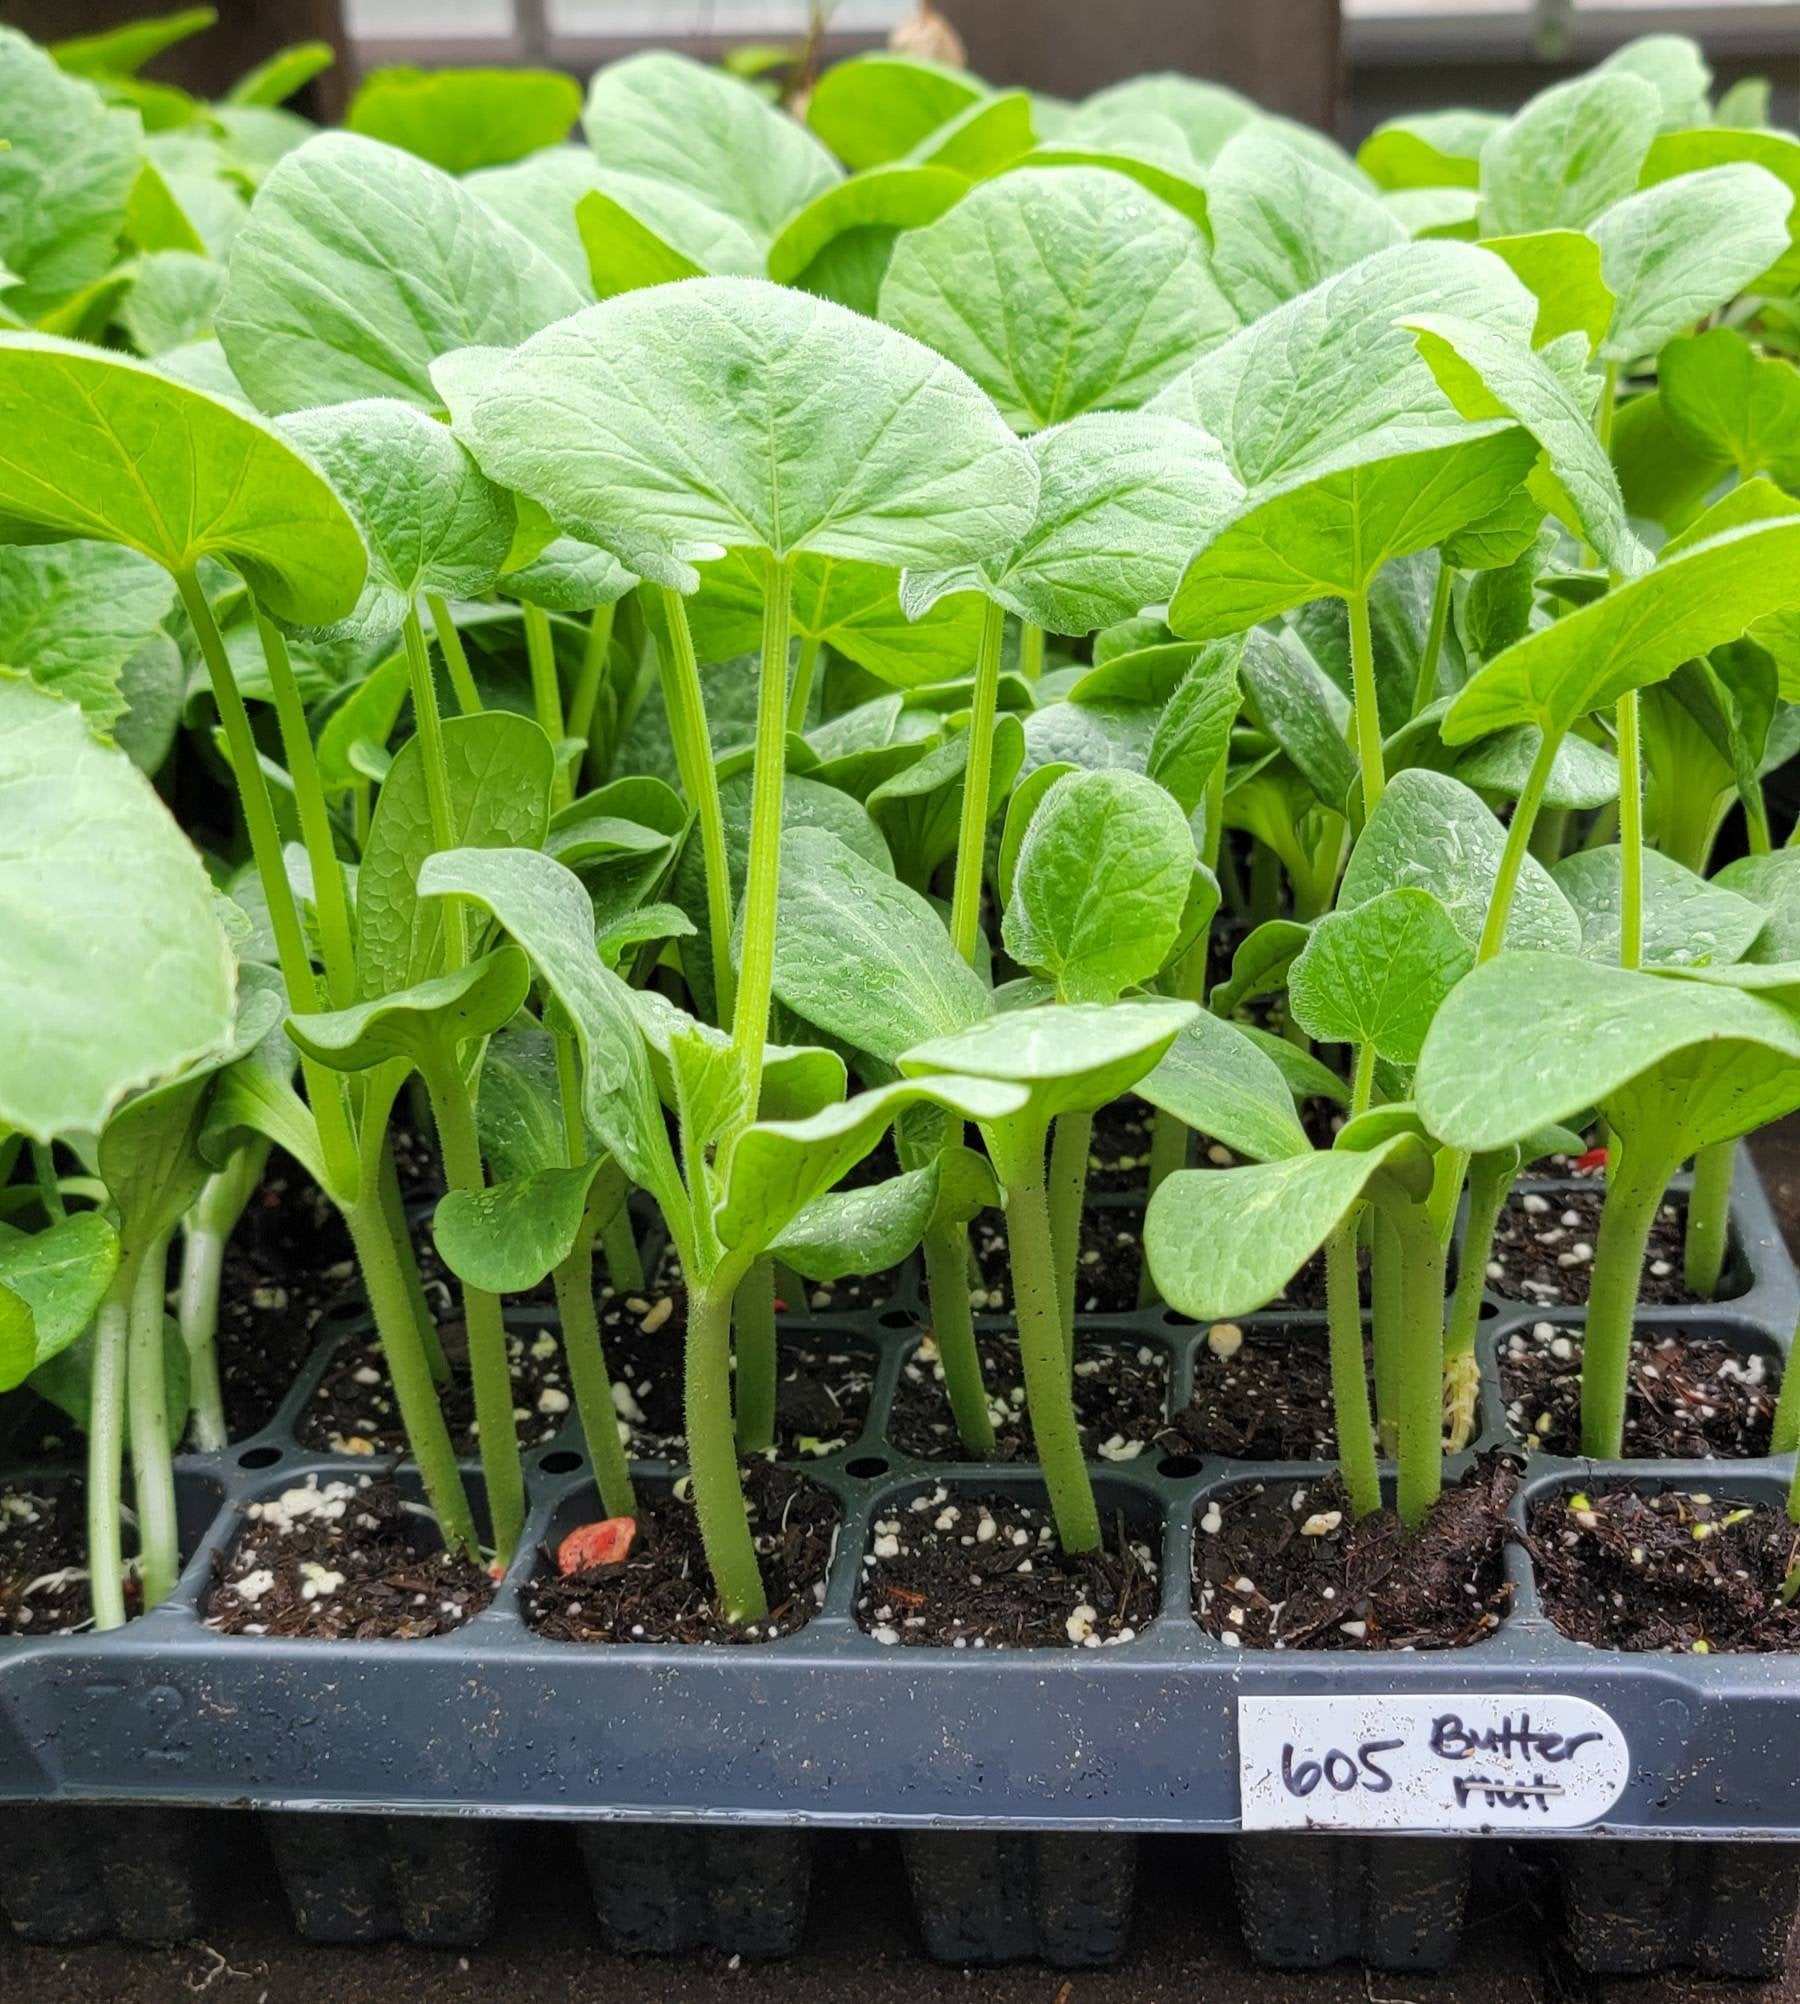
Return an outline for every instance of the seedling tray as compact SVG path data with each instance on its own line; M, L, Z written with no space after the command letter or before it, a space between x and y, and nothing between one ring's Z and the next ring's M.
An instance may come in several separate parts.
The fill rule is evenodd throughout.
M882 1645L853 1614L872 1520L927 1486L1038 1494L1031 1468L910 1460L888 1446L883 1427L901 1368L921 1332L915 1280L878 1315L815 1317L812 1326L873 1342L881 1357L863 1435L806 1471L840 1498L846 1515L821 1611L801 1633L748 1647L582 1646L541 1640L522 1621L519 1593L546 1540L600 1512L574 1434L529 1455L530 1522L520 1553L487 1611L453 1635L413 1642L330 1643L218 1636L199 1617L214 1558L236 1538L248 1503L299 1482L370 1473L374 1463L303 1449L294 1429L331 1347L362 1327L353 1312L327 1317L325 1342L267 1430L219 1456L183 1456L179 1477L192 1543L176 1594L121 1633L9 1642L0 1656L0 1800L47 1805L123 1804L723 1828L834 1826L1001 1833L1240 1832L1239 1700L1487 1698L1520 1712L1554 1698L1586 1700L1614 1721L1630 1759L1618 1798L1578 1833L1577 1849L1600 1842L1800 1845L1800 1765L1792 1757L1800 1665L1791 1657L1624 1655L1570 1643L1545 1618L1525 1551L1508 1547L1513 1609L1490 1639L1460 1652L1327 1655L1230 1649L1192 1620L1190 1570L1196 1513L1209 1496L1249 1481L1301 1481L1319 1466L1146 1455L1094 1471L1103 1506L1160 1526L1160 1612L1128 1645L1100 1650L954 1651ZM914 1853L914 1884L939 1890L937 1947L964 1960L1033 1952L1073 1961L1102 1959L1122 1930L1115 1911L1059 1919L1036 1853L988 1854L983 1868L1010 1885L984 1955L981 1923L942 1914L958 1887L926 1853ZM1800 1294L1765 1195L1746 1162L1732 1197L1736 1296L1713 1306L1645 1308L1640 1328L1676 1325L1770 1354L1786 1354ZM1536 1454L1514 1505L1515 1520L1544 1492L1617 1481L1709 1487L1776 1503L1785 1496L1786 1468L1775 1461L1592 1464ZM1492 1301L1482 1326L1480 1434L1470 1451L1507 1443L1496 1352L1520 1323L1580 1319L1581 1310ZM1171 1410L1187 1403L1201 1328L1157 1307L1086 1323L1169 1351ZM1476 1836L1571 1838L1504 1807L1407 1840L1422 1866L1429 1834L1459 1888L1458 1845ZM1269 1959L1313 1961L1367 1951L1363 1894L1345 1895L1337 1877L1337 1920L1303 1944L1263 1941ZM1388 1862L1350 1874L1379 1908L1381 1875L1401 1865L1387 1837L1338 1832L1338 1857ZM1263 1883L1294 1842L1278 1832L1245 1840L1239 1878ZM716 1931L694 1924L644 1946L718 1945ZM1651 1960L1692 1960L1699 1917ZM1244 1323L1318 1328L1320 1317L1268 1312ZM1382 1962L1442 1960L1405 1943ZM1045 1925L1013 1923L1037 1898Z

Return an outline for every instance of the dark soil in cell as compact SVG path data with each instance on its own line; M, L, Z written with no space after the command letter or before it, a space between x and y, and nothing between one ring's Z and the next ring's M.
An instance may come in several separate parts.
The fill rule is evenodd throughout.
M1095 1115L1090 1143L1088 1187L1091 1193L1144 1190L1150 1163L1152 1108L1134 1095L1128 1095L1102 1109Z
M226 1252L222 1267L217 1342L221 1390L228 1434L235 1441L256 1433L271 1422L315 1344L318 1319L327 1303L341 1293L354 1271L342 1273L337 1262L323 1273L308 1270L273 1268L234 1240ZM179 1277L178 1268L171 1273L172 1285Z
M336 1350L300 1416L297 1429L302 1445L331 1452L377 1457L404 1453L407 1443L379 1341L373 1336L348 1339ZM508 1345L514 1396L514 1415L522 1447L538 1446L556 1436L573 1410L569 1376L559 1334L551 1329L508 1328ZM440 1400L457 1452L472 1457L478 1450L473 1393L469 1380L466 1332L461 1320L440 1325L439 1331L454 1377Z
M1192 1400L1158 1439L1164 1452L1271 1461L1325 1460L1336 1455L1336 1439L1328 1348L1323 1330L1243 1329L1230 1323L1214 1325L1196 1351Z
M1269 1306L1276 1309L1285 1307L1308 1313L1324 1314L1328 1304L1327 1264L1325 1251L1321 1249L1308 1259ZM1365 1308L1370 1303L1370 1255L1368 1247L1358 1246L1359 1298Z
M1146 1451L1164 1427L1167 1415L1169 1362L1161 1346L1078 1334L1072 1388L1084 1449L1089 1459L1127 1461ZM887 1428L890 1443L901 1452L924 1460L967 1460L950 1411L935 1343L928 1334L901 1368ZM1025 1401L1022 1364L1017 1339L1008 1333L981 1331L976 1334L996 1437L993 1461L1030 1460L1036 1449Z
M875 1312L889 1306L900 1286L899 1269L888 1269L875 1274L846 1276L833 1281L809 1282L799 1275L794 1276L803 1291L796 1299L783 1296L781 1276L776 1274L776 1312L790 1321L803 1325L809 1315L851 1312Z
M1800 1604L1783 1603L1779 1589L1800 1555L1800 1531L1779 1509L1699 1492L1667 1491L1652 1497L1617 1489L1596 1495L1580 1492L1542 1498L1529 1514L1530 1544L1547 1613L1563 1635L1595 1646L1627 1651L1742 1652L1800 1649Z
M1768 1454L1779 1372L1764 1356L1715 1339L1674 1332L1632 1341L1623 1449L1629 1458L1699 1459L1756 1457ZM1553 1454L1574 1456L1581 1453L1580 1399L1583 1346L1580 1333L1544 1322L1511 1334L1500 1355L1500 1373L1509 1424L1520 1441Z
M84 1488L78 1481L40 1492L13 1486L0 1490L0 1635L34 1636L64 1634L86 1627L93 1617L87 1562ZM136 1612L140 1596L136 1580L126 1578L126 1607Z
M693 1504L681 1496L640 1494L636 1534L624 1559L562 1575L555 1550L546 1549L522 1596L525 1619L535 1632L556 1640L584 1643L752 1643L791 1633L807 1624L822 1603L826 1574L843 1513L834 1497L796 1472L774 1463L754 1458L741 1464L741 1474L769 1607L767 1623L735 1626L724 1619L714 1600Z
M228 1551L214 1558L214 1578L203 1609L207 1626L224 1633L341 1640L412 1640L457 1630L489 1605L495 1584L484 1566L439 1548L428 1514L406 1500L392 1481L363 1478L306 1482L249 1506L247 1525Z
M1137 1308L1142 1259L1143 1205L1092 1206L1083 1213L1075 1285L1075 1305L1077 1314L1118 1313ZM1004 1213L997 1210L983 1211L970 1229L980 1274L979 1283L971 1290L971 1304L978 1313L1011 1313L1013 1306L1013 1287Z
M1517 1466L1491 1452L1457 1485L1446 1489L1416 1534L1409 1537L1391 1509L1354 1522L1339 1478L1253 1485L1204 1502L1197 1517L1194 1555L1195 1619L1219 1640L1254 1648L1357 1650L1458 1648L1479 1642L1500 1624L1511 1596L1504 1574L1505 1511L1518 1483Z
M875 1521L857 1604L857 1622L882 1643L962 1648L1098 1647L1129 1642L1157 1610L1157 1561L1152 1545L1135 1536L1119 1514L1102 1511L1103 1549L1079 1557L1062 1552L1048 1507L1009 1496L953 1494L942 1485L898 1504Z
M1603 1189L1540 1193L1514 1192L1503 1210L1488 1263L1487 1288L1500 1297L1544 1306L1585 1304L1589 1298L1594 1256L1604 1197ZM1682 1278L1686 1204L1680 1197L1665 1201L1652 1225L1638 1297L1642 1305L1683 1304L1693 1300Z

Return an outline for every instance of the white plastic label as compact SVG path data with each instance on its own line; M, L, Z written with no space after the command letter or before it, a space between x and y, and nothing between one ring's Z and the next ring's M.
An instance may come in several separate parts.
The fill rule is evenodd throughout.
M1461 1831L1574 1829L1603 1818L1624 1792L1631 1758L1623 1733L1610 1716L1586 1700L1553 1694L1524 1697L1388 1694L1341 1697L1239 1697L1238 1712L1241 1825L1245 1830L1298 1829Z

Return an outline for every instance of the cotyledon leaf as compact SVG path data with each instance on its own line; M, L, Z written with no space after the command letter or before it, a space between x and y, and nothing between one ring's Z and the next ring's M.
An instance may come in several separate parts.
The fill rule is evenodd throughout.
M1437 897L1417 886L1403 884L1321 916L1289 973L1288 990L1293 1017L1314 1039L1372 1045L1379 1056L1399 1066L1415 1064L1429 1025L1448 993L1473 965L1474 953Z
M1556 228L1585 229L1611 205L1632 192L1661 119L1661 98L1650 82L1622 71L1597 71L1541 91L1512 120L1485 140L1480 157L1481 227L1483 235L1510 235Z
M1649 848L1641 856L1641 966L1725 965L1743 958L1763 931L1768 917L1763 907L1725 885L1705 881L1676 860ZM1617 845L1575 851L1557 864L1551 874L1582 920L1582 957L1611 965L1620 964L1621 852Z
M1137 1083L1136 1092L1155 1106L1251 1160L1270 1160L1309 1152L1311 1145L1295 1111L1293 1093L1275 1061L1259 1047L1244 1028L1208 1011L1197 1016L1184 1027L1155 1068Z
M48 545L0 546L0 665L17 669L47 691L78 703L95 727L109 727L126 711L128 697L122 681L128 661L158 634L176 596L169 575L153 561L125 547L91 540Z

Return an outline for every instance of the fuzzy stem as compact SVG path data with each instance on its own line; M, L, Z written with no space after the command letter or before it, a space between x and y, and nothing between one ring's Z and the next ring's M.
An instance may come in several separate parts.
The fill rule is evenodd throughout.
M547 611L541 606L524 602L522 609L535 717L554 749L560 748L565 735L563 703L552 629Z
M731 951L733 911L732 889L715 764L705 716L703 692L684 602L678 590L662 587L661 602L669 645L658 653L666 716L682 790L699 826L704 869L716 1015L721 1025L731 1019L736 987Z
M819 638L807 633L800 640L795 671L787 709L787 729L794 734L804 734L821 646Z
M451 1369L438 1332L436 1319L427 1296L412 1240L411 1227L400 1188L396 1161L384 1128L372 1172L393 1255L411 1301L422 1347L433 1383L446 1390L452 1382Z
M470 716L481 714L483 708L464 646L447 600L442 594L427 593L426 603L460 714Z
M189 1363L190 1397L189 1433L195 1447L202 1452L222 1451L228 1438L219 1374L216 1336L223 1262L231 1234L262 1175L271 1144L265 1139L240 1147L225 1167L210 1177L184 1222L177 1316Z
M1386 1208L1372 1205L1367 1210L1371 1242L1371 1302L1377 1422L1382 1453L1392 1459L1398 1451L1402 1374L1402 1335L1405 1312L1403 1255Z
M524 1524L525 1500L523 1470L513 1410L514 1398L505 1326L499 1296L464 1282L461 1288L479 1440L479 1453L488 1496L497 1564L509 1564ZM453 1056L447 1051L420 1066L429 1092L449 1191L482 1192L486 1182L473 1104Z
M1738 1144L1727 1140L1698 1150L1694 1159L1694 1178L1687 1211L1684 1274L1687 1291L1698 1299L1712 1299L1718 1293L1728 1244L1730 1199Z
M760 1622L767 1618L768 1606L739 1477L730 1398L731 1289L699 1288L690 1295L685 1367L685 1409L693 1499L708 1565L726 1618L733 1622Z
M974 1329L967 1271L968 1245L965 1227L945 1224L928 1230L923 1242L933 1334L944 1375L946 1393L962 1444L972 1458L985 1459L993 1453L995 1438L980 1356Z
M441 852L457 846L435 682L416 606L409 605L403 625L417 737L419 742L434 849ZM443 901L444 971L456 971L468 960L464 901L452 897Z
M53 1149L50 1144L33 1139L29 1145L34 1177L42 1205L51 1224L64 1222L68 1214L56 1169Z
M1051 1146L1048 1199L1059 1311L1063 1323L1067 1364L1072 1369L1074 1357L1074 1308L1082 1210L1087 1186L1093 1114L1066 1112L1055 1119Z
M1225 806L1229 771L1229 752L1221 756L1208 777L1204 794L1203 825L1200 852L1201 860L1209 870L1218 876L1223 843ZM1194 945L1202 960L1202 979L1204 975L1206 939L1204 934Z
M372 1312L409 1445L446 1548L477 1560L480 1556L479 1540L449 1434L439 1403L416 1305L393 1236L378 1185L343 1213L364 1277Z
M1638 693L1634 690L1621 695L1616 706L1617 750L1621 776L1620 797L1620 859L1621 905L1620 966L1628 970L1641 966L1643 945L1643 866L1642 787Z
M592 1271L593 1236L583 1231L570 1254L552 1273L577 1413L602 1502L609 1516L635 1516L637 1504L611 1392L611 1382L595 1305Z
M1057 1279L1044 1177L1044 1135L1040 1127L1012 1151L1005 1197L1012 1279L1028 1404L1041 1468L1063 1550L1075 1554L1099 1549L1101 1535L1096 1503L1083 1455L1070 1384L1067 1348L1057 1295Z
M352 925L346 884L335 844L326 797L303 704L283 634L253 600L256 622L275 703L284 752L295 793L295 804L313 881L313 900L328 994L334 1008L348 1007L355 999L357 984Z
M211 688L226 736L228 752L257 872L269 911L281 973L291 1011L303 1014L319 1010L319 995L298 907L286 872L279 829L250 721L204 591L192 573L176 575L176 584L208 669ZM340 1195L356 1191L357 1162L345 1077L303 1058L301 1066L330 1181Z
M1403 1525L1415 1531L1439 1496L1442 1485L1442 1362L1444 1342L1444 1248L1422 1205L1399 1206L1394 1227L1402 1264L1403 1322L1400 1359L1397 1506Z
M1020 672L1027 681L1034 683L1041 678L1043 671L1046 635L1044 627L1031 622L1020 622L1019 659Z
M611 604L594 610L591 615L582 664L570 697L566 722L568 734L583 741L592 752L592 732L599 694L609 658L616 608Z
M772 993L774 938L777 918L785 762L785 740L791 565L764 551L764 607L758 707L738 989L732 1017L733 1041L746 1083L745 1101L753 1120L759 1099Z
M1582 1454L1591 1458L1617 1459L1621 1455L1634 1317L1646 1245L1667 1181L1667 1164L1658 1163L1654 1174L1646 1173L1615 1137L1601 1222L1596 1239L1585 1332L1582 1374Z
M951 931L953 943L965 961L973 961L979 921L997 713L999 666L1005 616L998 604L985 601L971 702L952 902Z
M1563 733L1546 731L1514 808L1477 952L1478 963L1497 956L1503 945L1519 876L1529 847L1531 834L1554 764Z
M628 1208L622 1201L600 1227L600 1243L609 1280L615 1292L623 1295L641 1293L647 1281L639 1247L633 1233Z
M1416 717L1436 699L1438 667L1452 603L1456 570L1441 557L1430 610L1427 632L1418 668L1411 714Z
M96 1318L89 1404L86 1497L88 1560L95 1627L102 1631L124 1626L126 1617L121 1526L121 1483L130 1313L143 1256L130 1253L122 1260Z
M736 1435L739 1454L761 1454L774 1444L778 1366L773 1261L766 1256L757 1259L737 1289L734 1303Z
M1385 784L1383 744L1370 619L1367 585L1348 596L1354 703L1354 719L1361 776L1362 815L1365 826L1380 801Z
M1339 1228L1327 1243L1327 1294L1332 1391L1341 1472L1356 1518L1363 1518L1382 1507L1360 1308L1356 1225L1354 1217Z
M127 1396L134 1499L139 1528L140 1579L144 1612L161 1602L173 1589L180 1570L179 1539L164 1358L166 1269L171 1232L164 1231L150 1244L140 1267L129 1310Z
M1444 1403L1445 1429L1450 1451L1460 1452L1472 1437L1478 1376L1474 1359L1489 1254L1502 1207L1516 1171L1516 1150L1509 1148L1474 1154L1469 1167L1469 1205L1462 1259L1450 1308L1444 1343Z
M1531 856L1549 870L1562 859L1567 842L1570 809L1557 808L1540 811L1529 845Z

